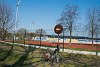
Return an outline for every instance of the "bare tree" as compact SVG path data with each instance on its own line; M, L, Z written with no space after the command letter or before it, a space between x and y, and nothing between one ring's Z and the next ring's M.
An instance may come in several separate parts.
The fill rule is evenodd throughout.
M75 29L75 24L79 14L78 11L78 6L74 5L67 5L62 13L60 20L59 18L58 21L59 23L63 25L64 29L65 29L69 32L70 36L70 41L69 42L71 46L71 42L72 34Z
M38 29L38 31L37 29L35 33L41 35L39 34L43 35L46 35L46 31L43 29Z
M92 8L88 10L87 13L87 19L86 17L88 24L87 22L86 28L88 31L88 32L92 39L92 44L93 46L94 37L97 37L100 33L100 8Z
M19 38L20 39L24 39L26 36L28 32L28 30L24 28L20 28L17 32L17 34L16 34Z
M46 31L43 29L38 29L37 31L36 29L36 34L40 36L40 48L41 46L41 36L45 36L46 35Z
M9 29L13 28L13 26L14 22L12 21L14 21L12 8L8 5L4 3L0 3L0 29L2 29L2 36L3 34L2 39L3 41L5 39L5 35L6 31L11 30Z

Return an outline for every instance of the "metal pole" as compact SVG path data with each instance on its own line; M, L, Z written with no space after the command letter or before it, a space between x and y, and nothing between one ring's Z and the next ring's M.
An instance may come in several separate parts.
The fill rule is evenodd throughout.
M64 29L63 31L63 52L64 50Z
M59 33L58 35L58 45L59 43Z
M96 56L98 56L98 41L97 41L96 50ZM96 40L98 40L98 34L97 35L96 39L97 38Z
M25 29L24 36L24 44L25 46L26 35L26 31Z
M20 0L19 1L17 0L16 10L16 14L15 25L14 36L14 40L16 40L16 35L15 35L17 27L16 23L17 24L18 15L18 11L19 3L22 1Z
M57 53L56 60L58 64L56 65L59 66L59 52L60 48L59 41L59 33L58 35L58 42L57 47L58 45L57 49L59 49Z
M41 46L41 40L42 28L40 31L40 48Z
M15 43L14 38L15 33L14 35L15 31L13 31L12 35L12 39L11 39L13 43L14 46L14 41Z
M34 22L32 20L32 31L34 31L33 26L34 26Z

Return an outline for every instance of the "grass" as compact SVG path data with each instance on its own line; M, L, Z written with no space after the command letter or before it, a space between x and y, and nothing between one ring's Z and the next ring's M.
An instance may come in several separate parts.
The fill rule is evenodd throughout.
M46 61L43 54L46 52L52 52L50 53L54 52L48 49L39 49L32 47L27 47L16 45L14 46L6 44L4 45L0 45L0 67L53 67L57 67L58 64L59 66L60 67L99 67L100 65L100 57L98 56L89 55L75 54L70 53L69 55L69 53L61 52L59 53L60 57L60 61L59 64L55 62L53 64L55 65L53 66L52 65L51 61Z

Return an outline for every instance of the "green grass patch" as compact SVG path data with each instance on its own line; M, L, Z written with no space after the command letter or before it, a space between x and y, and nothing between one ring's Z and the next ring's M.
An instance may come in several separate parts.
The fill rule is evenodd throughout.
M7 50L0 50L0 59L1 59L7 54Z
M19 59L21 55L20 54L12 53L5 61L6 64L9 65L14 64L14 62L15 62Z
M5 45L0 45L0 59L5 58L4 60L0 60L0 67L4 67L4 65L8 65L8 66L9 67L9 65L11 66L15 65L14 66L18 65L16 66L19 67L37 67L35 66L40 67L57 67L57 65L58 63L54 62L54 64L53 62L54 66L52 66L51 61L46 61L44 57L44 53L46 52L50 52L52 53L54 52L49 49L42 49L31 47L31 44L30 47L26 47L17 45L13 46L13 48L12 50L12 46L7 44L8 45L3 46ZM98 56L90 55L76 54L63 52L59 52L60 62L59 62L60 67L94 67L98 66L99 67L100 65L100 57ZM10 51L13 51L11 52L10 53L9 55L8 52ZM7 57L5 57L5 56L7 55Z

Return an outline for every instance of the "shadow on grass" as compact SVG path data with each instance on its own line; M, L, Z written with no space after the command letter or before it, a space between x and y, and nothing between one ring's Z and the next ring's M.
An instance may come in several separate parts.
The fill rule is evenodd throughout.
M34 46L34 48L29 46L29 47L25 53L26 54L24 54L20 57L18 61L17 61L12 65L9 67L18 67L23 66L24 61L26 60L30 52L34 51L36 48Z
M0 61L5 61L7 58L8 57L11 55L13 49L13 45L9 45L11 46L10 50L7 51L6 55L3 55L4 57L0 59ZM5 49L6 49L6 48L5 47Z
M38 61L27 63L22 66L26 66L35 67L37 66L38 67L39 64L40 66L40 62L41 63L46 60L38 60Z

